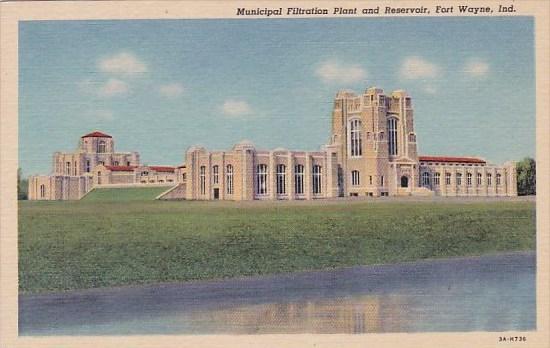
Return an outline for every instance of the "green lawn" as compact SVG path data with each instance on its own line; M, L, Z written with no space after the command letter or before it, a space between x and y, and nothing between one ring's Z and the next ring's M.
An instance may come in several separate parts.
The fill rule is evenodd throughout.
M23 293L148 283L252 275L357 265L374 264L521 250L533 250L535 246L535 203L526 201L508 201L464 203L455 201L423 202L378 201L298 202L293 203L271 202L210 202L130 201L122 202L87 200L74 202L19 202L19 285Z
M157 196L166 191L171 187L169 186L165 186L161 187L153 187L131 188L95 188L82 198L82 201L97 202L112 202L154 200Z

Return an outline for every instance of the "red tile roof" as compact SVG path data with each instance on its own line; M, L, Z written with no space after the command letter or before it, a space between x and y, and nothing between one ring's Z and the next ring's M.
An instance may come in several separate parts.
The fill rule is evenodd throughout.
M105 167L110 170L113 171L119 171L128 172L132 171L137 167L135 166L116 166L106 165Z
M99 131L95 131L91 133L89 133L87 134L82 136L81 138L94 137L102 137L111 138L113 137L109 135Z
M440 156L419 156L419 161L432 162L442 162L465 163L471 163L484 164L487 162L486 161L479 158L469 157L460 157Z
M175 167L167 166L149 166L147 167L155 171L160 172L175 172Z

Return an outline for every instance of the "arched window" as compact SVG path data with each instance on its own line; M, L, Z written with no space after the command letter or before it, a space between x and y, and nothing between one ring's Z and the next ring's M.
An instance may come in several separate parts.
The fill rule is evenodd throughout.
M226 190L227 194L233 194L234 190L233 185L233 166L231 165L227 165L226 172Z
M304 166L302 165L296 165L295 168L295 193L298 194L304 194Z
M462 175L461 173L457 173L456 176L456 184L457 186L461 186L462 184Z
M430 185L430 174L428 172L424 172L422 175L422 186L427 187L431 186Z
M496 175L496 185L501 185L501 175L502 174L498 173Z
M206 193L206 168L205 166L201 166L200 169L200 191L201 195L205 195Z
M477 185L480 186L482 185L482 175L481 173L477 173Z
M263 164L257 165L256 180L257 194L262 195L264 195L268 193L267 170L267 165Z
M471 173L467 173L467 186L472 186L472 175Z
M360 175L359 171L355 170L354 169L351 173L351 181L353 186L359 186L360 184Z
M98 143L98 145L97 152L100 153L105 153L106 151L106 144L104 140L100 140Z
M277 194L286 194L286 166L282 164L278 164L276 170L277 168L276 178Z
M487 185L490 186L492 185L492 175L493 174L489 173L487 175Z
M451 185L451 173L445 173L445 184L447 185Z
M321 194L322 192L322 176L321 178L322 172L322 167L319 165L314 165L313 168L312 180L313 182L313 194Z
M213 173L213 182L214 184L218 184L219 182L219 167L218 165L214 165L212 169Z
M439 186L440 184L440 174L441 173L437 172L435 173L434 174L433 179L433 183L435 186Z
M392 155L397 155L398 153L397 127L397 123L398 123L397 119L393 118L389 118L387 122L388 134L388 138L389 154Z
M361 124L360 120L355 119L350 122L350 151L352 157L358 157L362 155L362 143Z
M40 197L43 198L45 197L45 185L41 184L43 185L40 185Z

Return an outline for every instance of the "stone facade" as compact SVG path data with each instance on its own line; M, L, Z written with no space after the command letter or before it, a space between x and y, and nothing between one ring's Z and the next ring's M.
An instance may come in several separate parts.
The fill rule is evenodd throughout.
M176 168L167 166L144 166L140 164L139 154L135 152L116 152L113 137L101 132L95 131L81 137L76 151L67 153L57 152L53 154L53 169L51 175L30 176L29 181L29 200L79 200L94 187L137 185L174 185L176 181Z
M317 151L292 151L282 148L271 150L259 150L250 141L241 141L228 151L211 151L199 146L193 146L186 150L184 164L178 167L140 165L138 152L116 153L112 136L99 132L93 132L82 137L77 151L70 153L54 153L54 173L50 176L33 176L29 182L29 199L78 199L94 187L109 185L167 185L175 188L166 192L164 199L215 200L281 200L312 199L354 196L368 196L372 197L410 195L473 196L517 196L515 163L509 162L501 166L490 165L483 159L474 157L418 156L412 99L405 91L399 90L386 95L382 89L371 87L359 95L349 91L338 91L333 104L330 140Z
M517 196L517 179L516 166L514 162L508 162L501 166L488 166L484 160L467 158L456 158L425 156L420 156L420 177L421 185L433 191L436 195L447 196Z
M281 148L270 151L257 150L253 144L247 141L242 141L234 146L230 151L220 151L210 152L201 147L191 147L186 154L186 185L187 189L186 199L208 200L217 199L237 200L310 199L332 197L336 197L334 170L336 163L336 156L326 149L318 152L305 152L291 151Z

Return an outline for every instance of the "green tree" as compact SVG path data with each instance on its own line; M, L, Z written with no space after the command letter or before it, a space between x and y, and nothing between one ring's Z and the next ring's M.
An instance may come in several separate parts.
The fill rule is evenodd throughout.
M517 163L517 187L518 195L536 195L536 163L534 159L529 157L526 157L521 161Z
M21 168L18 168L17 177L17 188L18 200L24 200L28 199L28 180L26 179L22 179L22 172Z

